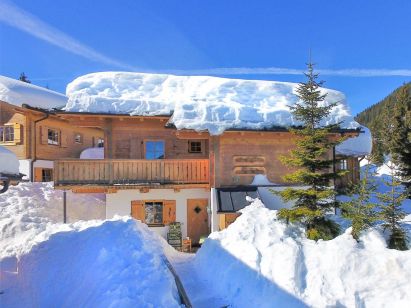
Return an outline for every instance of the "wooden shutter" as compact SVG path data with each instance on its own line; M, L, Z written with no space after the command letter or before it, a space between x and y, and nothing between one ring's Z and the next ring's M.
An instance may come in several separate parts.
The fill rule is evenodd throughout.
M42 168L34 168L34 182L42 182Z
M140 222L145 222L145 211L144 202L140 200L135 200L131 201L131 216L136 219L142 221Z
M21 142L21 124L19 123L15 123L13 124L14 128L14 141L16 144L20 144Z
M48 134L47 127L43 126L40 126L40 143L43 144L47 144L48 142Z
M59 134L60 142L61 147L67 147L68 145L68 135L66 134L63 135L63 131L61 130L59 130Z
M172 222L175 222L176 220L176 201L174 200L164 200L163 205L163 222L166 226L167 225Z

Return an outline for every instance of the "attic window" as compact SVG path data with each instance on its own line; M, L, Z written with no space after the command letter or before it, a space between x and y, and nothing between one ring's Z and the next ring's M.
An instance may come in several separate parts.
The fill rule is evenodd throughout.
M189 141L189 153L202 153L201 141Z

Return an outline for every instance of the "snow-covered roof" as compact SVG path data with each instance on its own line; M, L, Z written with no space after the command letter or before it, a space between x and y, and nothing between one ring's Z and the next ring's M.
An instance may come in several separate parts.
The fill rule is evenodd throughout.
M372 148L372 139L370 130L366 127L362 126L361 129L361 133L356 137L349 138L340 144L336 146L336 153L342 155L353 156L357 156L370 155Z
M204 76L179 76L163 74L134 73L130 72L100 72L81 76L68 84L66 94L69 98L65 110L71 112L82 112L124 114L149 116L173 114L170 122L175 125L177 129L207 130L213 135L221 134L225 129L236 128L259 129L278 126L284 127L302 124L293 118L288 106L295 104L298 100L295 91L298 84L286 82L232 79ZM339 102L323 124L332 124L342 122L342 127L351 129L359 127L358 123L354 121L345 102L345 96L340 92L328 89L322 89L323 93L328 93L327 98L324 104Z
M59 108L64 107L67 103L67 98L65 95L31 84L3 76L0 76L0 100L20 107L24 104L34 107L45 109Z
M0 146L0 173L16 175L20 174L19 173L19 161L17 157L13 152L2 146Z

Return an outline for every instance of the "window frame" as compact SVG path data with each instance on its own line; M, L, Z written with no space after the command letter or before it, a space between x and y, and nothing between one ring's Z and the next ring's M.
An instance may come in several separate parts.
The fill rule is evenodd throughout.
M61 141L61 134L60 130L52 128L47 128L47 143L48 145L59 146ZM57 134L57 141L54 140L49 138L50 136L50 132L54 132L54 138Z
M5 144L11 144L15 143L15 136L14 125L1 125L0 128L0 143ZM12 131L8 133L13 138L10 140L6 140L6 136L7 130L8 130Z
M96 147L100 148L104 148L104 138L98 137L97 140Z
M41 182L49 182L53 181L53 169L49 168L42 168ZM49 172L48 176L46 173L48 173ZM49 176L49 181L48 179Z
M348 160L346 159L341 159L339 163L339 169L342 170L349 170L348 167Z
M149 160L156 160L165 159L166 157L166 145L165 140L161 139L145 139L144 142L144 159ZM147 158L147 153L152 151L147 151L147 144L150 142L156 142L160 143L160 141L163 145L163 153L162 158ZM153 152L156 153L156 151Z
M200 140L189 140L188 143L188 151L189 153L198 154L202 154L203 152L203 142ZM198 143L199 145L199 151L197 150L193 150L193 143Z
M164 201L162 200L145 200L143 201L144 207L144 212L145 214L144 219L144 223L151 227L160 227L164 226L164 218L163 214L164 206ZM161 204L161 209L159 212L161 215L161 222L148 222L147 219L147 204L152 204L153 206L156 204ZM155 211L153 220L155 220L155 217L157 213L157 211Z

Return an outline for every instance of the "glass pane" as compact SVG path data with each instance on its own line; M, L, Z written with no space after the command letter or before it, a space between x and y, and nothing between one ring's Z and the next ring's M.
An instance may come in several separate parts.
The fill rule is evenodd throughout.
M147 224L151 224L154 223L154 217L155 215L153 203L145 203L145 221Z
M146 144L146 152L153 152L155 149L155 142L151 141L147 141Z
M147 141L146 144L146 159L163 159L164 157L164 142L162 141Z

